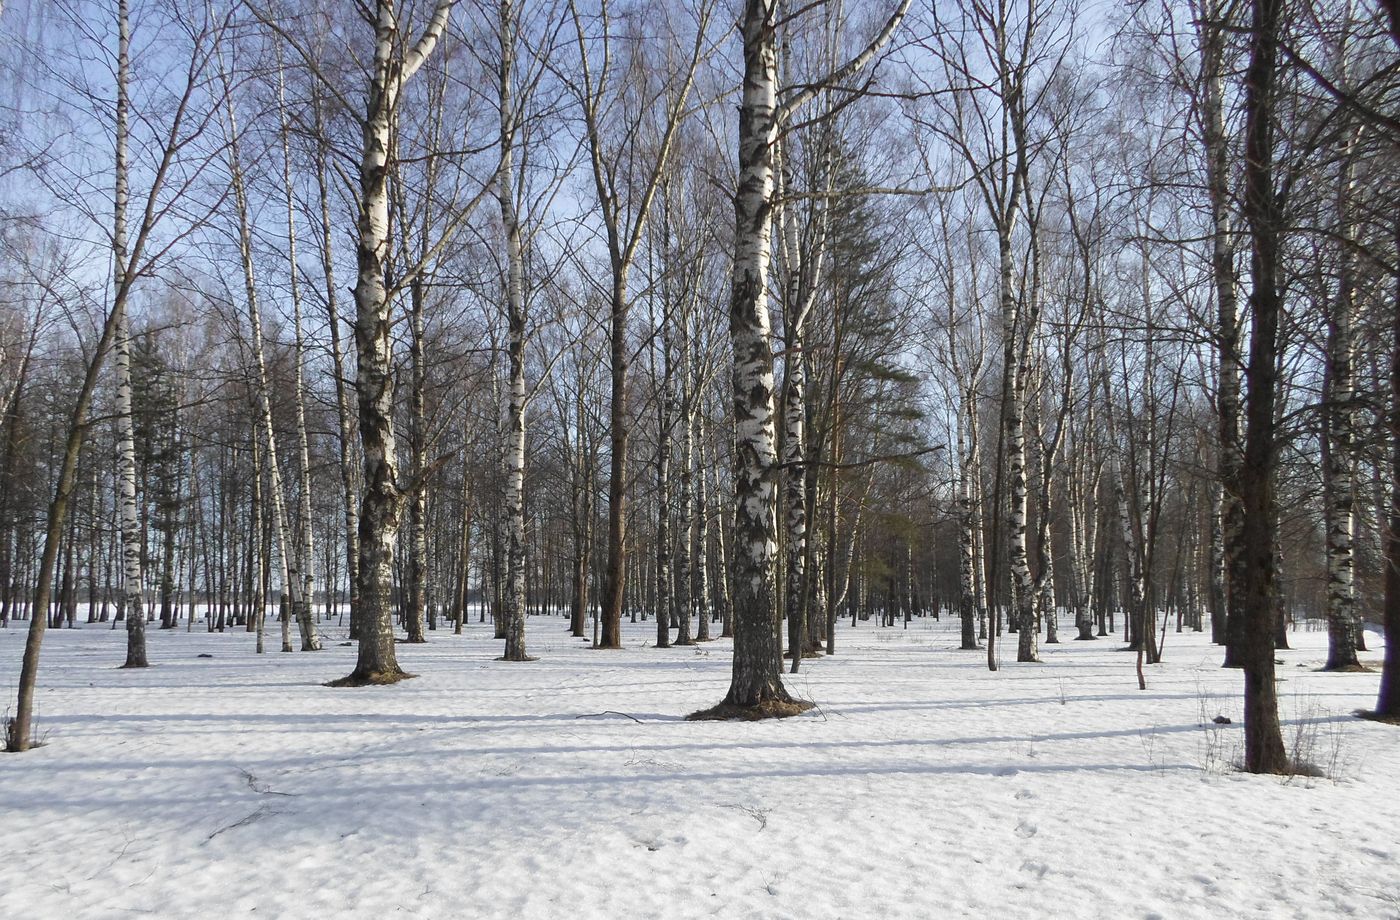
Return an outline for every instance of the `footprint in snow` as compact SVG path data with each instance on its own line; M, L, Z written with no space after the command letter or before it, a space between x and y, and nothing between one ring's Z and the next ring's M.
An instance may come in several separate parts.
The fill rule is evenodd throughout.
M1042 880L1048 872L1049 868L1047 864L1031 861L1025 861L1020 865L1020 870L1033 875L1037 881Z
M1028 839L1037 835L1038 831L1038 827L1034 824L1023 821L1018 823L1015 829L1015 833L1022 838Z

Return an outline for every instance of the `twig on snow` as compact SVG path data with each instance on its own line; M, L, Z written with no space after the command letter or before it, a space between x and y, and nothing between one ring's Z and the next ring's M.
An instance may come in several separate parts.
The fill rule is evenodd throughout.
M587 714L576 716L576 719L593 718L602 717L608 715L616 715L626 717L639 724L644 724L642 720L629 714L617 711L608 710L595 714Z

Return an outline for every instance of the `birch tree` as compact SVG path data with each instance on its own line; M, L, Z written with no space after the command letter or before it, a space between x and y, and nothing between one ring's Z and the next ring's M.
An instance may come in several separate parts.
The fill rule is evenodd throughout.
M406 41L395 0L376 0L373 19L374 35L373 55L363 113L360 117L362 140L357 173L355 332L357 360L356 387L363 466L363 492L358 521L360 630L356 667L349 676L333 683L344 686L392 683L409 676L398 664L394 643L393 559L408 485L401 480L398 444L394 420L393 313L385 267L391 251L388 183L392 145L391 130L403 89L433 53L446 29L455 0L437 0L429 20L410 44Z
M730 688L721 705L691 718L791 716L812 706L791 698L780 677L781 646L777 616L777 505L779 482L776 443L775 394L771 322L768 299L775 183L775 148L782 124L825 85L839 85L863 70L893 36L910 4L903 1L874 39L859 54L824 78L779 98L777 59L777 0L746 0L739 27L744 62L738 135L738 173L735 200L735 229L730 308L730 337L733 350L732 379L735 427L733 554L734 649Z
M1199 8L1194 10L1200 59L1198 116L1204 157L1204 169L1210 217L1210 263L1216 303L1215 349L1216 357L1217 469L1220 486L1217 517L1219 523L1218 564L1212 577L1219 623L1213 621L1212 638L1227 645L1225 666L1238 666L1236 649L1238 628L1232 624L1240 603L1236 575L1241 548L1242 508L1240 502L1239 470L1242 459L1240 386L1241 346L1235 258L1235 235L1230 204L1234 195L1230 174L1230 150L1225 118L1226 37L1232 24L1232 5L1218 0L1200 0Z
M144 538L137 500L137 479L132 390L130 323L125 309L117 318L115 333L115 358L117 382L116 405L118 420L118 472L124 595L126 599L127 651L124 668L148 667L145 634L146 617L142 576ZM128 266L127 212L129 195L128 182L128 140L130 49L130 24L127 0L119 0L117 12L118 42L115 121L114 219L112 236L114 295L124 297L127 284L123 275Z
M241 156L241 146L232 88L226 72L223 77L229 175L234 198L237 227L237 246L248 325L248 345L253 361L253 383L263 437L273 519L278 539L281 580L287 606L284 612L284 624L290 623L288 616L295 617L300 631L302 651L320 651L320 641L311 618L310 602L303 597L307 582L303 580L301 567L312 563L311 556L299 560L301 550L295 544L292 534L272 408L272 399L265 357L261 308L254 261L252 221ZM293 651L285 627L282 652Z
M1324 670L1357 670L1361 667L1357 654L1357 631L1354 544L1356 493L1356 394L1354 367L1355 340L1354 321L1357 292L1357 234L1353 214L1356 189L1355 167L1360 130L1348 113L1343 112L1337 174L1336 214L1338 242L1336 291L1327 300L1327 332L1320 448L1323 493L1327 590L1328 652ZM1351 25L1351 4L1347 2L1336 64L1339 83L1348 84L1348 36Z

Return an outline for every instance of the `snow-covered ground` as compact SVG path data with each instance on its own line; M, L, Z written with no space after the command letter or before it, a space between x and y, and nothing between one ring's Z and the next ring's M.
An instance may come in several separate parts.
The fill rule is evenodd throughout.
M626 651L591 651L553 619L530 620L531 664L494 662L501 647L476 625L462 638L440 630L423 646L400 646L401 664L421 677L392 687L329 689L320 684L350 671L354 650L334 631L323 653L254 655L251 635L150 631L151 670L119 671L125 634L95 627L48 633L38 699L42 749L0 758L0 918L150 917L602 918L705 917L1400 918L1400 729L1353 719L1352 710L1374 704L1377 674L1318 674L1325 634L1297 633L1280 669L1286 732L1333 778L1280 780L1231 772L1241 744L1239 674L1222 670L1204 635L1168 634L1165 665L1149 669L1149 690L1137 691L1132 658L1112 640L1043 647L1045 663L987 672L982 654L957 651L955 623L916 622L909 630L843 624L837 657L807 662L789 686L819 706L798 719L745 724L683 721L684 714L719 701L728 684L729 642L663 650L646 647L651 624L628 625ZM11 707L25 630L0 631L0 689Z

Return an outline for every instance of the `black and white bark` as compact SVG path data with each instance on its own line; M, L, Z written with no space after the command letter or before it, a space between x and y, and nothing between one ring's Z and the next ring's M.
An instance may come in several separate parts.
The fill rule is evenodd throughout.
M1230 176L1230 150L1225 119L1225 45L1232 23L1231 4L1218 0L1201 0L1195 16L1200 61L1198 114L1210 217L1210 264L1216 304L1215 344L1217 439L1216 473L1221 486L1219 525L1221 529L1219 590L1224 600L1218 613L1222 623L1212 625L1212 638L1227 645L1225 666L1238 667L1236 643L1240 623L1230 625L1240 602L1236 576L1240 563L1242 515L1238 477L1242 460L1240 384L1241 348L1232 205L1235 195Z
M237 223L237 248L242 275L248 326L248 344L253 360L253 384L259 422L262 432L268 476L268 489L273 511L283 592L287 597L291 614L296 617L300 631L303 651L320 650L320 641L311 618L309 605L303 601L304 582L302 578L299 551L292 536L273 414L271 388L265 359L260 301L254 261L252 220L241 158L241 142L233 95L225 74L225 115L227 134L226 148ZM285 627L283 652L292 651Z
M142 668L147 666L143 580L143 524L138 505L131 363L131 346L128 313L124 308L116 320L115 359L117 381L116 404L118 435L118 499L121 523L122 585L126 608L127 650L124 668ZM117 99L115 113L115 153L114 218L112 240L114 263L114 295L123 298L129 287L125 275L128 265L127 213L129 196L128 174L130 41L130 26L127 0L118 0L118 19Z
M909 3L903 2L873 41L859 54L825 80L792 93L779 108L776 34L778 6L775 0L746 0L739 26L744 65L738 128L738 174L735 198L735 229L729 324L733 352L732 381L735 426L733 551L732 561L735 642L730 688L721 706L751 711L766 706L771 714L790 714L805 707L791 699L780 677L781 642L777 616L777 508L780 483L776 439L774 360L769 302L769 277L775 182L775 150L780 126L797 107L814 97L822 85L844 81L864 69L895 32Z
M293 184L290 127L288 120L282 67L278 66L277 82L280 137L282 152L282 175L285 199L289 271L289 290L293 311L294 351L294 372L293 391L298 469L298 520L301 587L298 599L300 606L293 611L301 632L302 650L319 650L320 642L313 613L314 595L313 561L315 557L311 496L312 478L306 408L307 396L305 378L306 354L300 272L297 256L296 205Z
M1322 425L1320 448L1324 509L1325 555L1327 575L1326 608L1328 627L1328 652L1324 670L1359 669L1355 574L1356 445L1355 308L1357 297L1357 243L1352 201L1356 194L1355 157L1360 132L1353 125L1343 127L1337 179L1338 267L1335 293L1327 301L1327 337L1322 399ZM1344 82L1347 69L1347 47L1344 39L1338 52L1338 69Z
M374 50L361 125L362 141L358 166L355 305L356 385L363 468L363 492L358 524L360 628L356 668L342 682L348 685L394 682L408 676L398 665L394 642L394 558L407 488L400 478L400 459L394 419L395 372L393 359L392 307L385 273L391 250L388 183L392 145L391 130L401 91L434 51L448 23L454 0L437 0L431 19L411 45L405 46L394 0L377 0L374 12Z
M339 292L335 276L329 182L323 106L319 84L313 84L313 104L314 126L317 139L314 156L317 196L319 209L318 246L322 272L324 302L334 378L338 454L347 573L350 639L357 639L359 630L358 525L359 488L354 460L355 416L350 397L339 311Z

